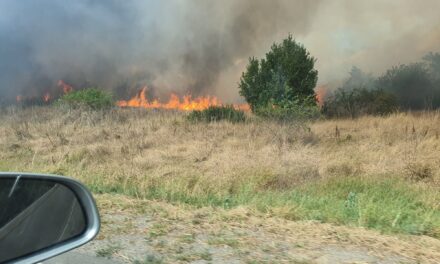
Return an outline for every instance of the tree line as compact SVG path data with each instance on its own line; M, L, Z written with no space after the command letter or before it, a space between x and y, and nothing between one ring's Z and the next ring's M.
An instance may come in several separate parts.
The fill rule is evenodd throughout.
M440 108L440 53L430 53L423 57L422 61L408 64L403 64L393 67L378 77L374 77L370 74L368 74L356 67L352 68L349 74L349 78L336 90L328 96L322 110L325 115L332 117L344 117L348 116L353 117L366 114L379 115L386 114L395 111L407 111L430 110Z
M279 118L308 118L323 114L329 117L354 117L367 114L382 115L397 111L436 109L440 108L440 53L429 53L419 62L399 65L391 68L377 78L356 67L352 68L347 79L342 85L327 96L321 109L318 108L314 90L318 79L318 72L314 67L316 60L303 45L299 43L290 35L279 44L274 43L265 58L259 59L253 57L249 59L249 63L240 80L239 87L240 93L249 104L253 112L258 115Z

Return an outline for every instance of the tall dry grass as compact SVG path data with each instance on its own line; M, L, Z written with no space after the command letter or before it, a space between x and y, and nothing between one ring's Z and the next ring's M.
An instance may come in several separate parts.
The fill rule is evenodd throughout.
M385 117L364 117L352 120L321 120L309 124L279 123L252 118L244 123L195 123L186 121L185 114L173 112L154 112L135 109L116 109L106 112L73 110L45 107L23 109L11 108L1 110L0 119L0 170L45 172L68 175L82 180L96 192L123 193L135 196L188 203L200 206L208 205L230 207L240 204L247 204L260 210L294 219L313 219L378 228L385 225L388 229L413 233L426 233L436 236L440 234L440 154L440 112L412 113L400 113ZM393 205L383 210L392 211L386 219L381 219L380 199Z

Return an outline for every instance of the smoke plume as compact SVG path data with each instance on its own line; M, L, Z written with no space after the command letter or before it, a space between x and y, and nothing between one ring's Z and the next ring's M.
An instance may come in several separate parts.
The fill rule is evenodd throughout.
M22 94L38 96L45 92L55 90L58 80L62 79L76 87L97 86L111 90L119 97L127 96L144 85L151 87L159 97L172 91L183 94L188 93L195 95L216 95L225 101L235 101L239 99L237 84L250 56L263 57L274 41L279 42L290 33L310 51L317 61L321 84L331 83L343 79L354 64L368 72L378 73L393 65L417 60L430 51L439 51L440 47L440 1L428 0L419 3L409 0L373 1L274 0L226 0L222 1L206 0L130 0L126 1L110 0L103 1L93 0L60 1L52 0L5 0L0 2L0 101L15 100L16 96Z

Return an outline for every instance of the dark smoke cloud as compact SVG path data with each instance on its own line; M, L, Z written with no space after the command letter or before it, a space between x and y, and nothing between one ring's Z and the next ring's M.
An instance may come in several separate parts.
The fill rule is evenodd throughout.
M358 65L367 71L379 72L396 63L402 63L419 58L428 51L437 51L440 46L440 20L436 12L440 7L440 2L436 0L425 1L421 4L414 1L373 1L267 0L227 0L221 1L185 0L126 0L82 0L68 1L46 0L2 0L0 4L0 101L13 100L17 94L40 95L46 91L55 91L57 80L62 79L76 87L95 85L114 91L119 96L126 96L146 84L153 88L158 97L170 92L191 93L195 95L216 94L226 101L238 99L237 83L249 56L263 56L273 42L278 41L291 33L308 48L318 60L317 66L320 73L320 83L332 82L345 77L352 65Z

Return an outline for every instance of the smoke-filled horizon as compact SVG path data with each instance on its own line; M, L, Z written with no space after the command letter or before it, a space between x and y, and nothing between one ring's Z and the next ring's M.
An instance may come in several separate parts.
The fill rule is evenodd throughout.
M280 0L227 0L223 1L189 0L149 1L87 0L66 1L46 0L5 0L0 2L0 101L11 100L21 94L38 96L55 88L58 80L62 79L76 87L94 85L114 91L118 96L125 96L145 85L154 88L157 97L172 92L197 95L216 95L225 101L239 101L237 84L250 56L263 57L273 42L279 42L290 33L306 47L317 60L316 66L319 72L319 84L333 83L345 78L353 64L368 72L377 74L394 65L416 61L430 51L440 51L440 1L428 0L421 3L408 0L383 1L379 0L366 1Z

